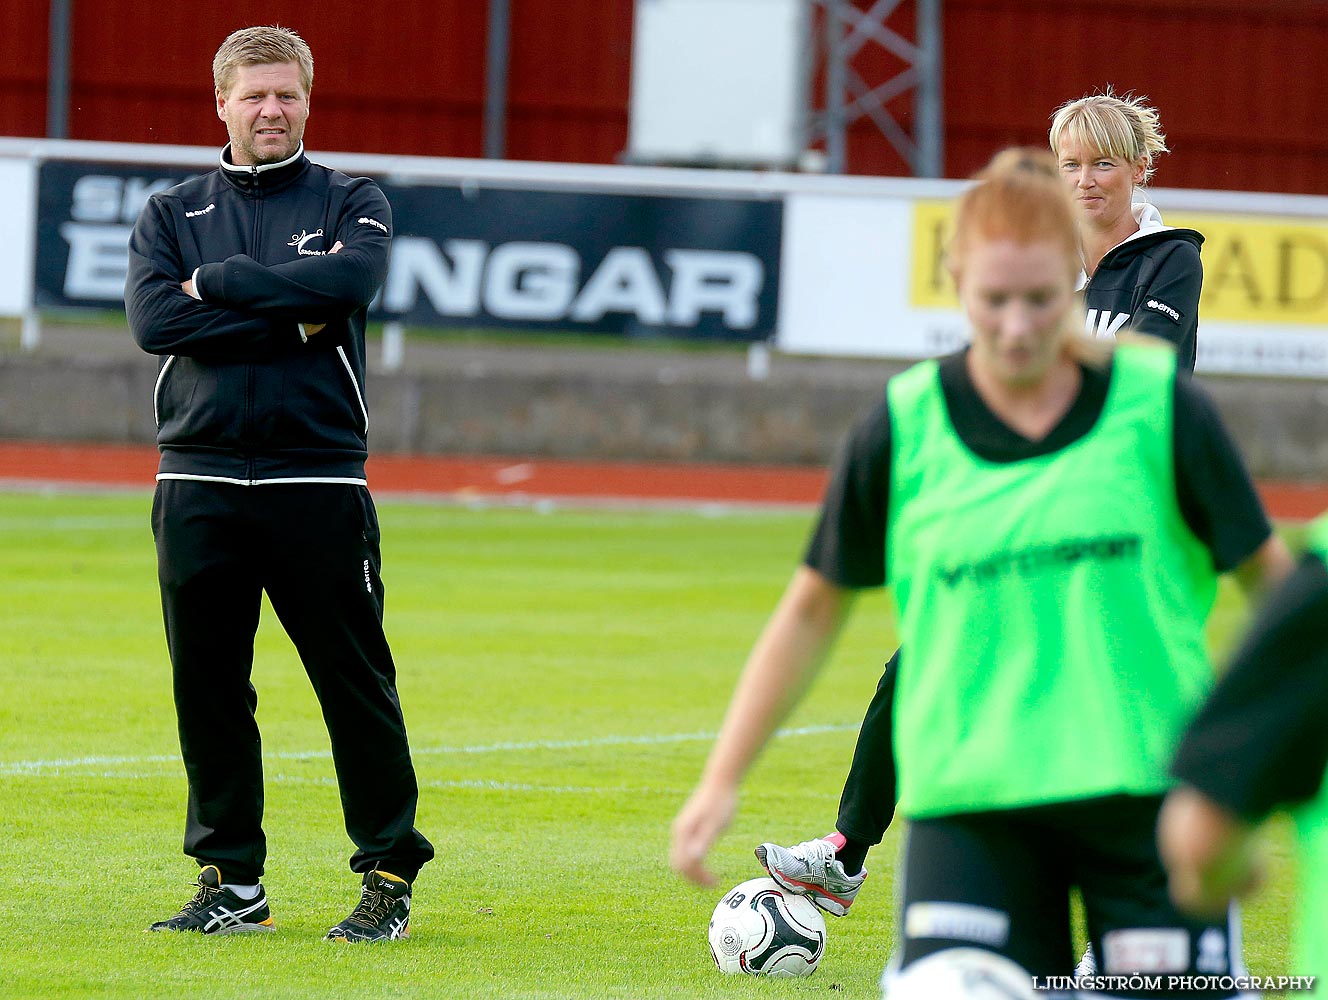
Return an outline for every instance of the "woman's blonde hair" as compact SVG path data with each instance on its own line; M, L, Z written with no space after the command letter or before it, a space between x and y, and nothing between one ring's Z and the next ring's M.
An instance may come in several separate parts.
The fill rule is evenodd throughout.
M1062 105L1053 113L1049 136L1049 144L1053 154L1058 155L1063 138L1083 147L1133 163L1143 162L1145 184L1153 176L1155 157L1169 151L1160 124L1159 114L1143 96L1116 95L1109 86L1104 93L1089 95Z
M230 34L216 52L213 62L214 85L219 93L228 94L238 67L254 65L294 63L299 67L300 82L306 97L310 93L313 81L313 57L308 45L294 30L274 25L242 28Z

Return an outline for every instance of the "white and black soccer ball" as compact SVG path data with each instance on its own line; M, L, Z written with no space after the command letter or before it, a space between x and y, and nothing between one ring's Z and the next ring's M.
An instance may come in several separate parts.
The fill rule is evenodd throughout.
M815 971L824 953L826 934L824 918L816 906L806 897L785 892L772 878L764 877L743 882L726 893L715 908L710 922L708 935L711 952L720 971L729 974L765 975L780 978L806 977Z
M957 947L940 951L913 962L901 972L888 968L882 982L886 1000L935 1000L940 997L955 1000L1036 1000L1031 976L1014 961L992 952L977 948Z

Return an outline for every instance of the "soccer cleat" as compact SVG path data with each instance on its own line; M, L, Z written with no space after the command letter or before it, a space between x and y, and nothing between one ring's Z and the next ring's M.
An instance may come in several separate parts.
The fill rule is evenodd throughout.
M867 874L865 869L856 875L848 875L836 857L836 848L825 839L816 839L787 848L770 843L761 844L755 850L757 859L775 881L785 889L796 894L808 896L818 907L836 916L843 916L852 904Z
M1098 971L1097 968L1096 957L1090 940L1075 970L1075 977L1086 978L1096 976Z
M401 939L409 936L410 884L390 873L374 870L364 875L360 901L350 915L328 931L324 940L352 942L370 942Z
M197 882L198 892L174 917L151 924L148 931L189 931L207 934L221 934L272 931L274 926L265 892L260 883L258 895L252 899L243 899L222 885L219 869L211 864L201 869Z

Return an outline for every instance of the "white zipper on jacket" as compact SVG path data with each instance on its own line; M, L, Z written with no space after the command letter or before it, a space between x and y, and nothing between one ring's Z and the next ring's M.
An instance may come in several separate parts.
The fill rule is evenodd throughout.
M340 345L335 349L347 372L355 392L363 419L364 434L368 434L368 415L362 392L346 354L344 347Z
M176 356L172 355L167 357L160 370L154 385L153 397L154 419L154 425L160 429L159 404L159 397L162 385L167 372L172 366L176 360Z

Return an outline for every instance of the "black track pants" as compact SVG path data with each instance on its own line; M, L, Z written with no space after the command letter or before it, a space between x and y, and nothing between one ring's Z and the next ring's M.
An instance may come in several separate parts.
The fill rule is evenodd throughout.
M897 786L892 736L892 716L900 653L896 651L886 665L860 729L851 767L842 792L836 829L850 839L869 844L879 844L894 815Z
M246 486L184 480L162 480L152 506L160 585L181 746L189 789L184 851L202 864L217 864L227 882L256 882L264 870L263 783L260 736L254 715L258 697L250 678L263 591L296 648L320 702L330 738L347 831L356 848L350 863L355 873L380 868L411 881L434 851L414 826L418 791L395 685L395 667L382 629L383 605L377 515L367 488L343 484L277 484Z

